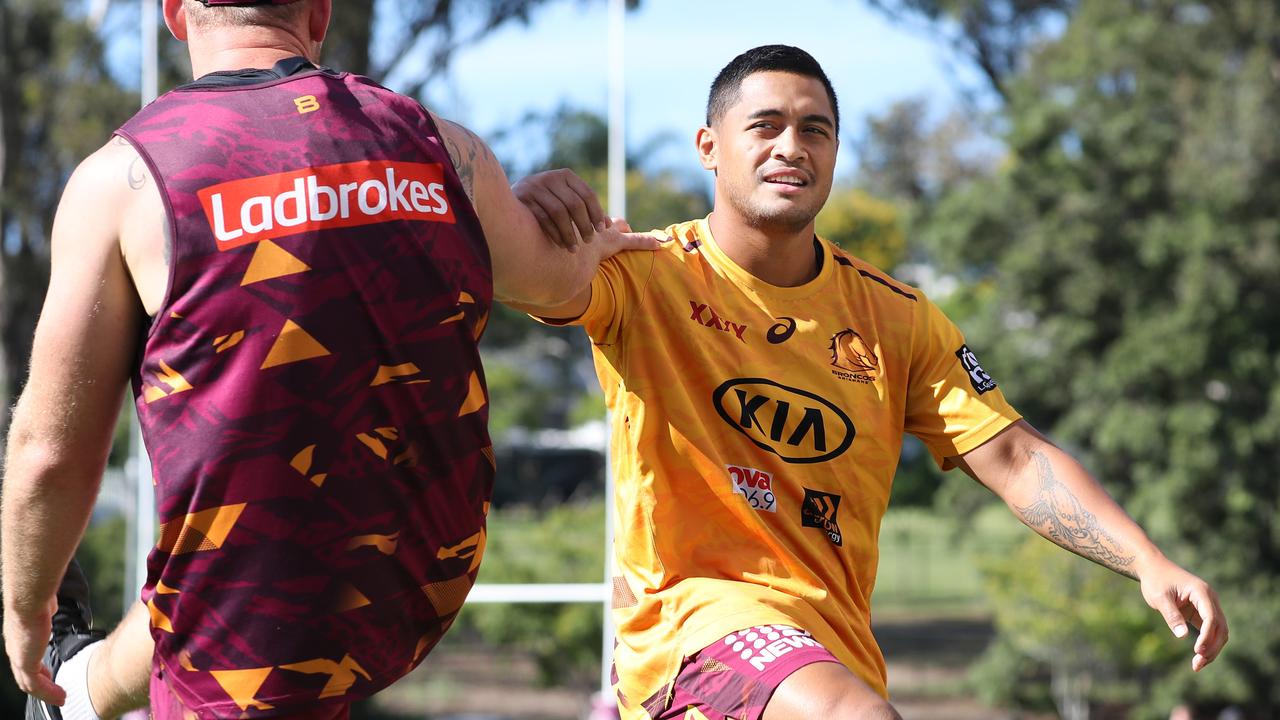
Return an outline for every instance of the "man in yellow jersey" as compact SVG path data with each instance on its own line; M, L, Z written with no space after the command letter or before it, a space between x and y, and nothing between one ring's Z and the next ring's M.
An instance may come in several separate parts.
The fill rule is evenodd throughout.
M1206 583L1168 560L1082 466L1020 419L955 327L923 294L815 236L814 222L831 189L840 126L834 90L816 60L797 48L768 45L737 56L715 79L697 145L703 167L715 172L715 207L709 217L667 228L676 241L657 253L618 255L602 265L590 288L565 306L527 308L548 322L581 324L594 342L596 367L612 414L617 492L615 608L617 689L624 718L790 719L899 718L887 699L884 661L871 631L869 603L878 561L877 539L905 431L920 437L942 468L960 467L1000 496L1024 523L1065 548L1141 582L1142 595L1180 638L1198 626L1192 666L1197 671L1213 660L1227 640L1227 626L1215 593ZM581 207L563 201L564 171L521 181L515 189L551 234Z

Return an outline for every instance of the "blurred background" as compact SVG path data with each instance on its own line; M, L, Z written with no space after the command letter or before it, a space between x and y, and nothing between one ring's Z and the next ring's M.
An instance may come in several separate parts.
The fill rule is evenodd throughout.
M888 660L891 693L907 720L990 718L1280 719L1280 79L1280 5L1271 0L817 0L808 2L627 0L624 54L628 220L638 228L662 227L709 211L710 178L697 166L692 141L713 75L736 53L778 41L807 48L831 74L844 111L837 185L818 223L820 234L924 290L956 320L1016 408L1083 460L1170 555L1219 589L1234 633L1222 657L1202 674L1190 672L1190 640L1176 642L1131 582L1058 550L1022 528L991 495L958 473L941 475L918 443L908 438L883 530L874 624ZM606 195L609 13L604 0L376 0L337 3L325 63L371 76L472 128L492 144L513 179L547 168L571 167ZM47 235L58 197L72 168L139 107L143 9L138 0L0 0L0 432L21 386L48 271ZM500 466L482 583L599 583L604 574L604 408L581 332L541 327L502 307L483 340ZM586 719L600 683L602 612L599 602L471 605L421 669L355 711L355 718ZM129 594L127 527L133 511L127 416L80 559L93 580L98 626L113 626ZM158 26L161 92L190 78L185 51ZM0 683L0 718L20 718L22 702L6 668Z

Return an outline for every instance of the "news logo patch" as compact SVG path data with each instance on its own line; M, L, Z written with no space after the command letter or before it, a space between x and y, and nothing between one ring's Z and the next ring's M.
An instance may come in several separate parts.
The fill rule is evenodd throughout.
M742 496L750 507L758 511L777 513L776 497L773 485L773 477L767 472L755 469L733 465L726 465L734 493Z
M997 387L996 381L984 371L975 355L965 344L955 353L967 374L974 389L979 395L983 394Z

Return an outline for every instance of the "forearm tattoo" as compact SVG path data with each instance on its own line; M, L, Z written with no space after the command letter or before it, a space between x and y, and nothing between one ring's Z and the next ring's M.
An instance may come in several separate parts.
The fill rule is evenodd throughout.
M1135 558L1123 548L1119 542L1102 528L1094 515L1086 510L1070 489L1056 478L1050 461L1044 453L1037 450L1032 453L1039 479L1037 500L1028 506L1015 506L1016 511L1026 524L1062 547L1123 575L1137 579L1132 568Z

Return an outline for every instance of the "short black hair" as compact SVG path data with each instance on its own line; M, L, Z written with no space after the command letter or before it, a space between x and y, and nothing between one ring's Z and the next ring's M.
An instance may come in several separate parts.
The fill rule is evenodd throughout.
M706 121L708 126L720 119L737 100L742 82L749 76L757 72L774 71L791 73L816 79L824 86L833 110L836 131L839 127L839 112L836 94L830 81L818 62L808 53L799 48L785 45L766 45L751 49L737 56L719 72L711 86L707 104Z

